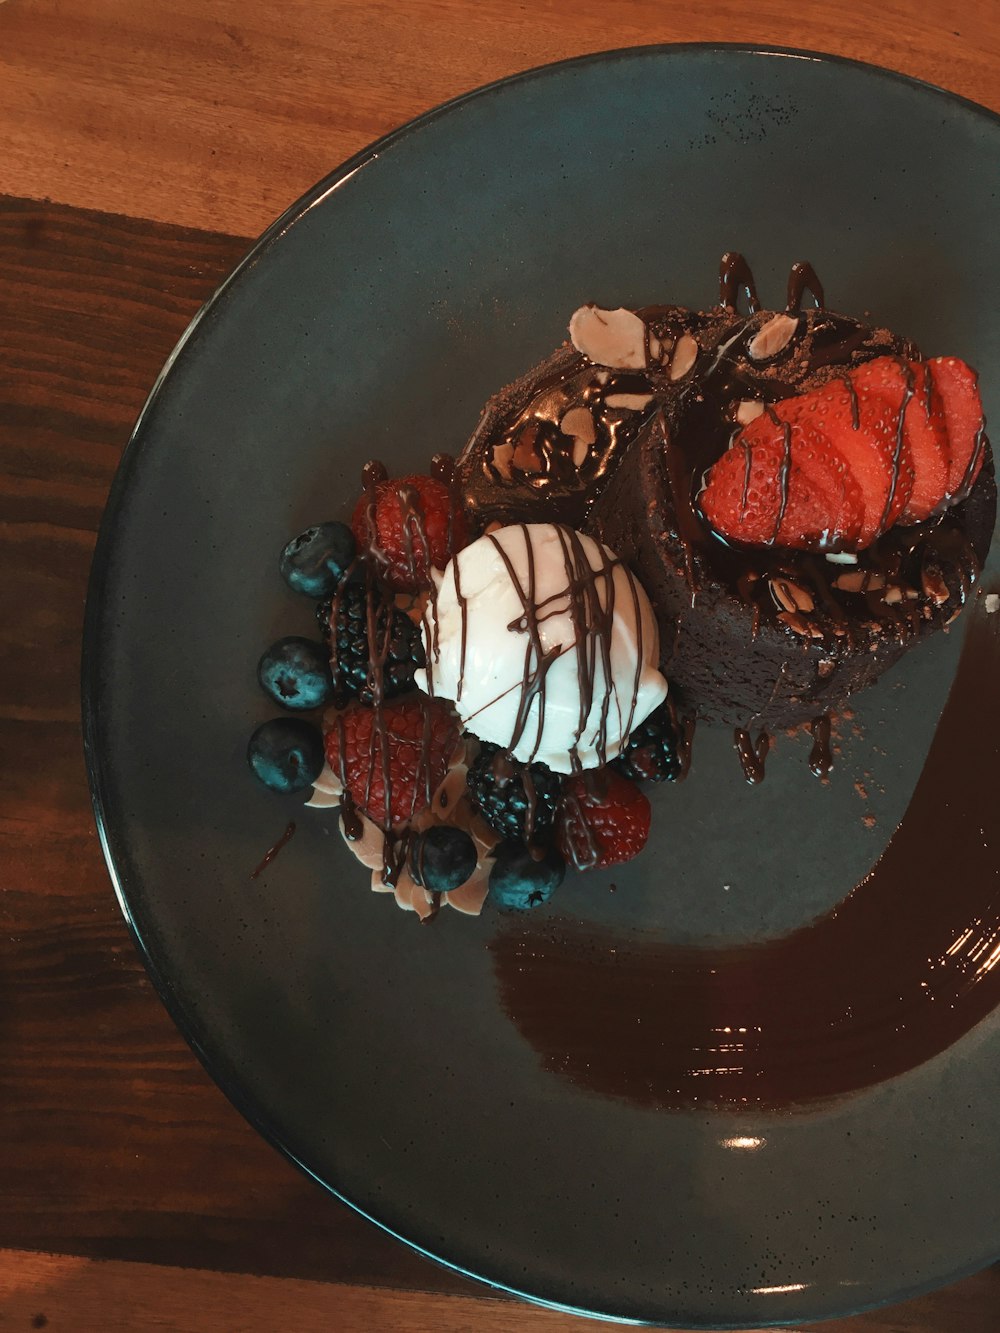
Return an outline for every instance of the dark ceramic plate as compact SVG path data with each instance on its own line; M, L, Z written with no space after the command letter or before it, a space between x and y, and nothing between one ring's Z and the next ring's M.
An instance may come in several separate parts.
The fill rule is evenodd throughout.
M957 353L983 369L987 409L1000 419L999 120L941 91L860 65L794 52L676 46L602 55L528 74L464 98L400 131L338 170L278 221L191 327L154 390L117 477L95 559L86 633L86 736L96 811L120 900L166 1005L219 1084L268 1139L347 1202L420 1250L498 1286L583 1312L704 1327L819 1318L908 1295L983 1265L1000 1253L1000 1016L1000 851L996 809L998 630L983 601L858 702L828 788L809 776L804 745L780 736L763 788L746 788L727 733L701 733L689 782L656 793L654 845L626 869L567 882L549 914L522 919L444 915L429 929L372 892L327 813L304 812L255 786L243 759L248 732L270 711L253 682L257 654L281 632L309 632L310 609L282 587L274 558L289 534L345 508L371 455L402 472L463 443L488 395L557 345L577 304L713 303L719 254L736 247L751 257L765 301L781 304L790 262L811 258L834 306L890 324L934 353ZM299 832L260 880L248 874L292 814Z

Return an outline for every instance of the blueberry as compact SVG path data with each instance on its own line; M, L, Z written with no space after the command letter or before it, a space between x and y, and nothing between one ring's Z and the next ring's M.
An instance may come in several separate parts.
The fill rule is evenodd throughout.
M563 880L565 873L565 861L553 847L539 853L535 848L531 852L523 843L507 840L499 844L494 854L495 860L489 878L489 896L497 906L524 911L546 903Z
M330 597L335 593L356 556L356 543L350 528L342 522L331 521L309 528L289 542L282 551L279 562L279 571L293 590L315 599Z
M276 791L288 793L300 790L314 782L323 768L325 756L322 735L317 727L303 720L279 717L264 723L255 730L249 742L247 753L248 762L253 772L264 785Z
M333 686L330 667L329 651L324 644L296 636L289 636L273 644L261 658L258 664L258 680L265 691L277 704L294 711L313 709L330 702L333 696Z
M409 851L409 869L414 882L432 892L447 892L465 883L476 869L478 858L475 845L468 833L455 827L438 825L429 828L413 839Z

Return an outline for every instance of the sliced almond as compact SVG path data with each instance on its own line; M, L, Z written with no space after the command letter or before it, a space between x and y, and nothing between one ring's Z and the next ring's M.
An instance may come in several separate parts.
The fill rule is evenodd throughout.
M868 570L853 569L838 576L833 585L841 591L856 593L881 590L885 585L884 577L879 573Z
M922 572L921 579L924 594L939 607L949 600L950 593L941 572L933 566L925 566Z
M594 443L596 439L596 425L591 411L585 406L580 405L570 408L562 417L560 423L560 429L563 434L571 436L587 445Z
M735 414L735 420L742 425L748 424L764 413L764 403L758 400L742 400L737 406Z
M773 575L769 580L770 591L776 603L788 612L799 612L807 614L814 610L814 600L808 591L790 580Z
M820 639L824 637L822 630L803 616L795 612L779 612L777 618L799 636L812 639Z
M647 337L645 324L635 313L624 308L606 310L590 305L579 308L572 316L569 326L570 338L577 351L598 365L618 369L645 369L647 362Z
M676 381L687 375L693 367L697 359L699 348L697 341L691 334L685 333L677 340L672 357L669 374L672 381Z
M641 410L648 406L653 400L653 394L642 394L620 393L606 396L605 403L610 407L631 410Z
M492 466L503 479L508 481L512 480L511 466L514 454L514 446L508 443L502 443L494 446L492 456Z
M748 346L748 353L751 359L759 361L768 359L774 356L788 345L798 326L798 319L780 312L764 323L751 340Z
M582 438L576 438L573 443L572 456L574 466L579 470L583 465L587 458L590 452L590 446Z
M889 586L885 591L883 599L887 605L895 605L899 604L905 600L915 600L919 595L916 590L903 586L894 584Z

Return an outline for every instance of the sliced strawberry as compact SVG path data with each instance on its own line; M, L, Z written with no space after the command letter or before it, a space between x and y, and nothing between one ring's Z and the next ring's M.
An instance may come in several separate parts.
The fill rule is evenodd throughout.
M793 429L795 456L812 485L822 494L827 495L827 528L821 544L839 549L854 549L859 543L865 516L865 499L862 489L839 449L835 447L829 436L806 415L800 419L790 400L786 400L784 416Z
M852 372L851 377L856 387L877 391L893 402L905 403L901 424L905 443L905 452L913 468L913 480L909 498L899 509L898 517L901 522L915 522L928 518L940 504L946 493L947 466L947 434L941 402L925 364L887 356L868 362ZM897 485L897 498L901 492Z
M982 464L985 440L985 420L975 371L958 358L945 357L932 359L926 363L935 387L941 398L948 438L948 462L947 497L961 500L974 484Z
M787 438L785 424L764 414L743 431L736 442L711 469L701 499L702 510L711 526L725 538L750 544L773 544L811 549L828 543L832 529L841 526L842 492L833 469L823 459L830 449L820 432L788 422ZM847 521L857 523L857 505Z
M907 502L912 489L913 469L899 432L902 394L893 397L864 383L856 385L853 375L831 381L819 389L779 405L779 411L813 421L826 434L860 487L864 503L864 516L857 546L864 548L893 523Z

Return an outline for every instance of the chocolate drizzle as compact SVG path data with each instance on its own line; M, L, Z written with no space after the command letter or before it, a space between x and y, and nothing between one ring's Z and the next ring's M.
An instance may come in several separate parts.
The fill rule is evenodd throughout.
M752 740L748 730L737 727L734 732L734 743L746 781L753 786L763 781L765 776L765 763L770 747L770 738L766 730L760 729L756 741Z
M530 764L541 747L545 721L547 671L566 651L575 654L579 700L578 721L568 757L574 773L584 769L579 750L596 705L598 716L593 741L598 766L606 763L610 712L616 689L611 658L617 590L615 572L621 567L632 600L636 629L636 662L627 709L626 736L635 715L645 657L643 621L635 578L619 559L598 544L599 564L594 568L579 534L567 527L553 525L563 563L565 582L558 592L541 601L538 596L536 555L529 526L518 524L524 547L525 582L505 546L494 534L486 534L504 566L521 607L521 614L507 626L509 632L525 635L522 678L518 688L517 710L508 747L512 753L522 744L534 711L534 736L524 764ZM547 617L567 612L573 631L573 643L544 646L541 628ZM467 611L464 599L459 599L462 622L463 657ZM460 559L452 566L458 576Z
M744 256L737 252L727 252L721 259L719 280L720 286L720 304L733 311L737 309L739 293L745 291L750 313L755 314L761 309L753 274Z
M813 719L810 725L810 732L813 738L813 744L809 758L809 771L822 780L826 780L833 767L833 758L831 750L831 720L829 714L823 714Z
M255 880L262 874L288 843L296 831L296 825L294 821L290 821L281 836L268 850L260 862L250 874L250 879Z
M807 290L812 294L816 307L820 309L825 308L824 289L812 265L804 261L797 261L791 266L787 287L786 312L791 313L800 312L804 294Z

